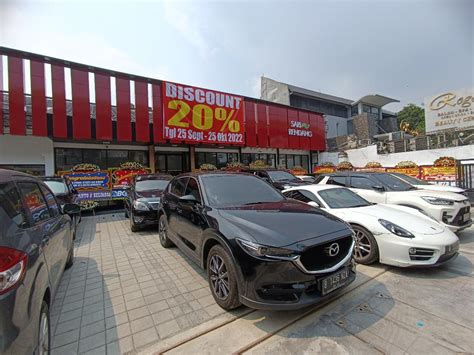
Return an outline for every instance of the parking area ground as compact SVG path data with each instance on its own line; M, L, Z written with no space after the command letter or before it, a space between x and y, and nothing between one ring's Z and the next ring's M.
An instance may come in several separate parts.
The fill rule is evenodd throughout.
M474 352L474 285L472 273L474 258L474 227L461 233L461 254L455 261L436 269L401 269L382 266L359 266L356 281L337 295L331 303L294 312L274 312L256 311L243 307L233 312L224 312L213 302L204 273L178 250L162 248L154 230L132 233L122 213L83 218L76 244L76 258L74 266L65 273L51 310L53 341L53 353L61 354L76 353L178 353L215 354L235 353L278 354L325 352L324 353L445 353Z

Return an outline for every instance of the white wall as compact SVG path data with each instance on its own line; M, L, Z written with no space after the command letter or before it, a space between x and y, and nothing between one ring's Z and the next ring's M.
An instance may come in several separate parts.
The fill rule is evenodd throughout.
M45 166L45 175L54 175L54 152L53 143L51 139L43 137L24 136L0 135L0 165L13 164L17 165L26 164L40 164Z
M456 159L469 159L474 158L474 145L463 146L439 149L435 149L397 153L385 154L377 154L377 149L375 144L367 147L358 149L347 150L348 160L354 167L363 167L369 162L373 161L380 162L383 167L392 167L401 161L413 161L419 165L431 165L438 158L442 156L448 156L453 157Z
M337 165L339 162L339 157L338 159L339 153L337 152L321 152L319 155L319 161L318 165L329 162L335 164L333 165Z

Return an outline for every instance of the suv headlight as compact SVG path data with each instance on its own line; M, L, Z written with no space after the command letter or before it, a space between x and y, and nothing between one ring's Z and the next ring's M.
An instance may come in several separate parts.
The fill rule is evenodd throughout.
M453 205L454 203L455 202L451 200L434 197L428 196L422 196L421 198L427 202L434 205Z
M144 202L138 201L134 201L133 204L134 209L137 210L144 211L148 211L149 209L148 205Z
M283 248L278 248L266 246L255 243L237 238L236 239L239 245L245 252L254 257L259 258L279 260L293 260L297 259L299 255L292 250L287 249Z
M414 238L414 235L405 229L393 223L383 219L378 219L379 223L385 228L392 233L398 236L406 238Z

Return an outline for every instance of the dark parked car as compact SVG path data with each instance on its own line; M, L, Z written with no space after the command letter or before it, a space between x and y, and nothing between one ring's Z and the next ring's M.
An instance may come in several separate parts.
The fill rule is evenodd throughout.
M66 178L62 177L52 176L50 177L41 177L41 179L51 190L60 204L63 205L68 203L73 204L79 204L79 198L77 190L73 186L71 182ZM79 210L79 213L71 216L73 220L75 228L74 231L74 238L75 238L77 227L81 220L81 214Z
M128 191L128 198L124 201L125 215L129 218L131 231L134 232L138 231L142 227L159 223L158 222L158 212L162 194L172 177L171 175L159 174L150 174L148 175L139 175L135 177Z
M176 245L193 260L207 270L210 288L215 300L222 308L229 310L237 307L242 303L250 307L260 309L296 309L318 302L331 296L332 292L351 283L355 278L355 266L352 256L354 241L352 230L345 223L321 210L298 201L285 198L278 190L251 174L221 173L183 174L173 179L163 195L159 227L159 236L162 246L169 247Z
M259 170L250 170L249 172L253 174L262 178L271 184L279 190L284 190L292 187L310 184L310 182L303 181L294 175L287 171L282 169L267 169L263 170L257 169Z
M80 206L73 204L65 204L61 207L48 187L38 179L26 174L13 171L0 169L0 353L16 354L49 353L51 336L49 310L65 267L70 267L73 263L73 225L69 215L78 212Z

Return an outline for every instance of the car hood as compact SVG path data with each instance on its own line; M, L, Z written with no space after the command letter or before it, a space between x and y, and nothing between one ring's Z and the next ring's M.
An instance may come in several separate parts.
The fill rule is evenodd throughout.
M403 206L393 205L376 204L372 206L343 209L333 209L335 215L347 221L350 218L353 222L358 220L362 221L367 220L367 216L373 217L375 219L384 219L397 225L407 230L413 234L422 234L429 235L438 234L444 232L445 228L437 222L412 208ZM340 214L341 212L345 215Z
M424 190L418 189L416 190L410 190L401 192L399 191L390 191L389 193L398 195L401 193L405 194L409 194L413 196L423 197L424 196L434 197L452 200L455 201L462 201L467 199L467 197L461 194L452 192L442 191Z
M461 188L453 186L439 185L435 184L432 184L428 185L414 185L419 189L425 190L440 191L456 193L463 193L465 190Z
M338 218L325 212L301 202L285 200L286 201L259 204L253 205L219 209L219 214L227 223L231 223L243 232L251 236L257 243L270 246L281 247L304 241L308 239L326 236L326 235L342 231L347 231L347 235L351 233L347 225Z

